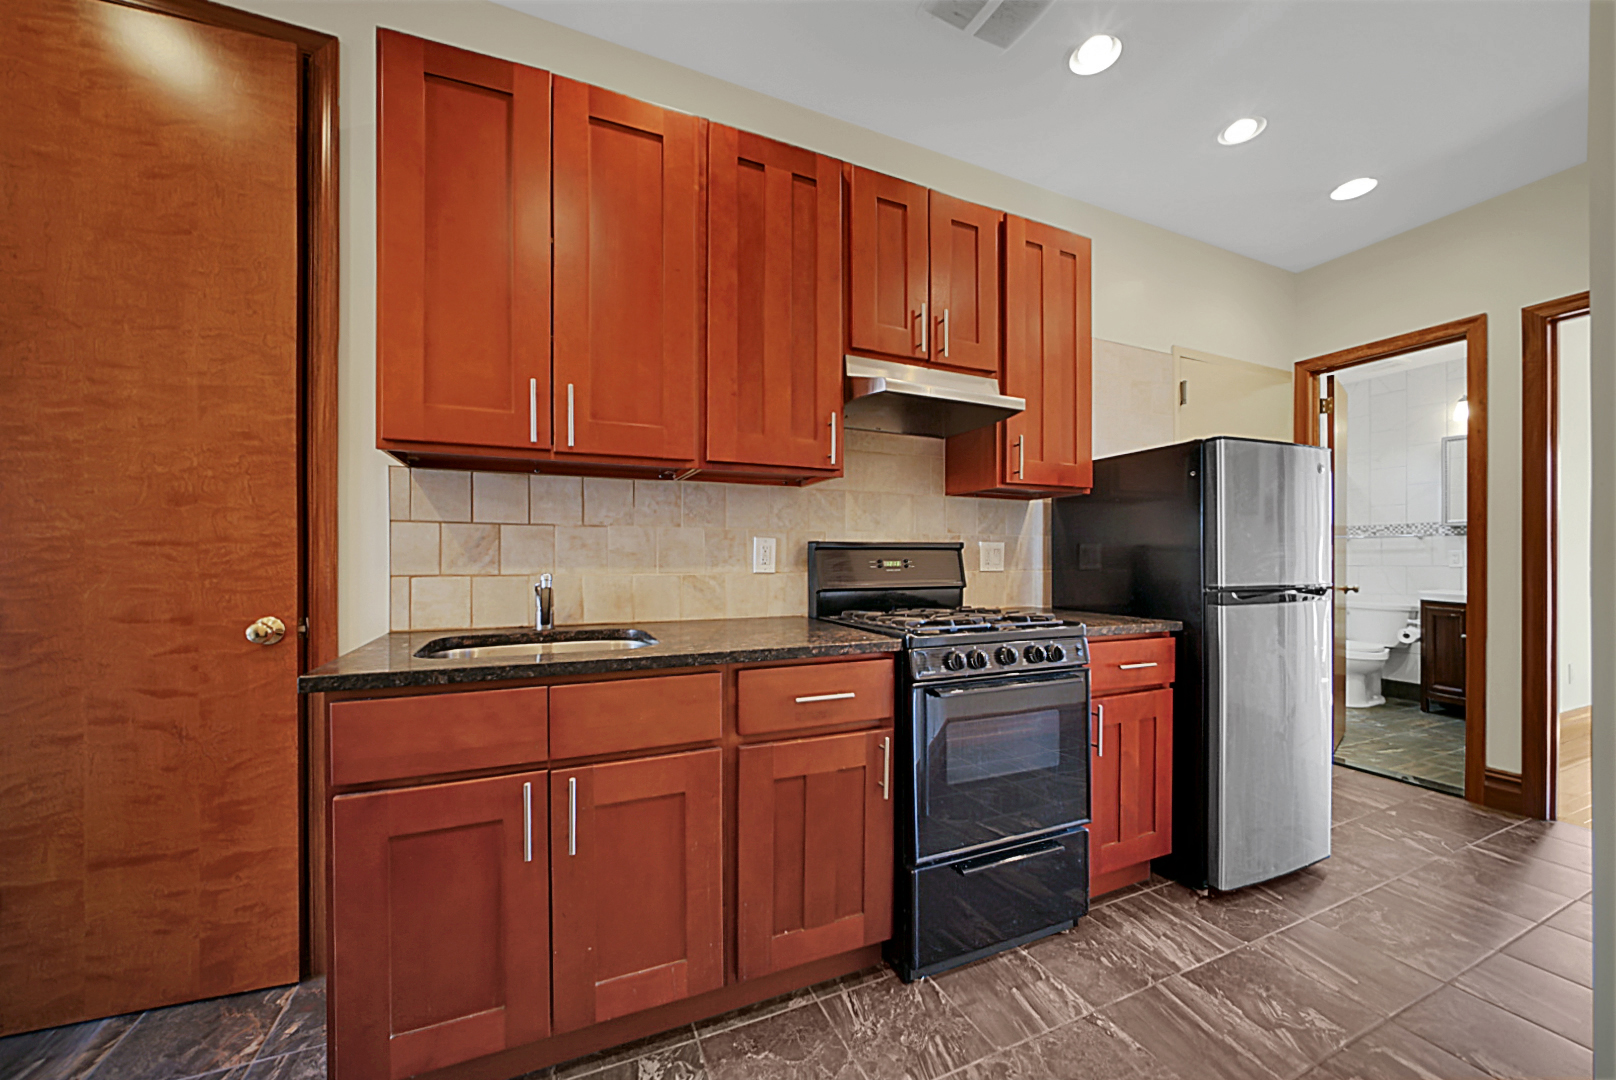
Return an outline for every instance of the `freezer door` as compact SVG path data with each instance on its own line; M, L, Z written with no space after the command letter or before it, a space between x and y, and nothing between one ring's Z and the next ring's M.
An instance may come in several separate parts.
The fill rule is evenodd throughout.
M1319 447L1219 437L1205 441L1204 462L1206 471L1205 530L1206 585L1211 588L1239 586L1324 584L1331 582L1331 495L1328 451Z
M1229 890L1270 879L1321 860L1330 854L1331 798L1331 678L1332 602L1328 596L1285 592L1261 600L1208 597L1207 678L1209 757L1209 882L1214 889Z

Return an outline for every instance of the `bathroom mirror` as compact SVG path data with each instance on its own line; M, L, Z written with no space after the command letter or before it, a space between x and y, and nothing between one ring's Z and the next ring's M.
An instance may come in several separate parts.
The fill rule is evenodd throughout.
M1441 445L1442 464L1441 483L1441 501L1442 523L1448 525L1465 524L1467 519L1467 436L1451 436L1442 438Z

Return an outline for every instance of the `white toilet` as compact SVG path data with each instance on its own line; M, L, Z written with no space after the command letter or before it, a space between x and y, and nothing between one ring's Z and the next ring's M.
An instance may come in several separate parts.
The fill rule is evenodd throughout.
M1381 678L1392 649L1399 645L1398 634L1418 619L1417 606L1394 600L1359 599L1348 598L1346 657L1346 705L1350 708L1368 708L1385 704L1385 698L1381 691Z

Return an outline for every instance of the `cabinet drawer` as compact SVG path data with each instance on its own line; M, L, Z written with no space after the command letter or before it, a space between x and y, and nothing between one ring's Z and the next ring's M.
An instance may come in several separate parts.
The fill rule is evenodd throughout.
M722 726L722 678L717 672L556 686L551 688L550 746L552 757L559 759L650 749L718 740Z
M890 657L876 660L744 670L738 673L738 729L743 736L887 720L894 715L894 668Z
M1091 661L1091 693L1096 696L1170 684L1174 681L1176 642L1172 636L1110 642L1091 639L1089 645Z
M330 783L339 786L534 763L547 758L548 687L524 688L333 702L330 707Z

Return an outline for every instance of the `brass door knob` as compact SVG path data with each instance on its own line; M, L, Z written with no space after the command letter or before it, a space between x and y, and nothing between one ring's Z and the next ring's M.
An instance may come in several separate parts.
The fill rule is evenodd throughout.
M279 618L272 616L266 616L257 620L246 628L245 635L249 642L260 645L272 645L280 641L284 637L286 629L285 625Z

